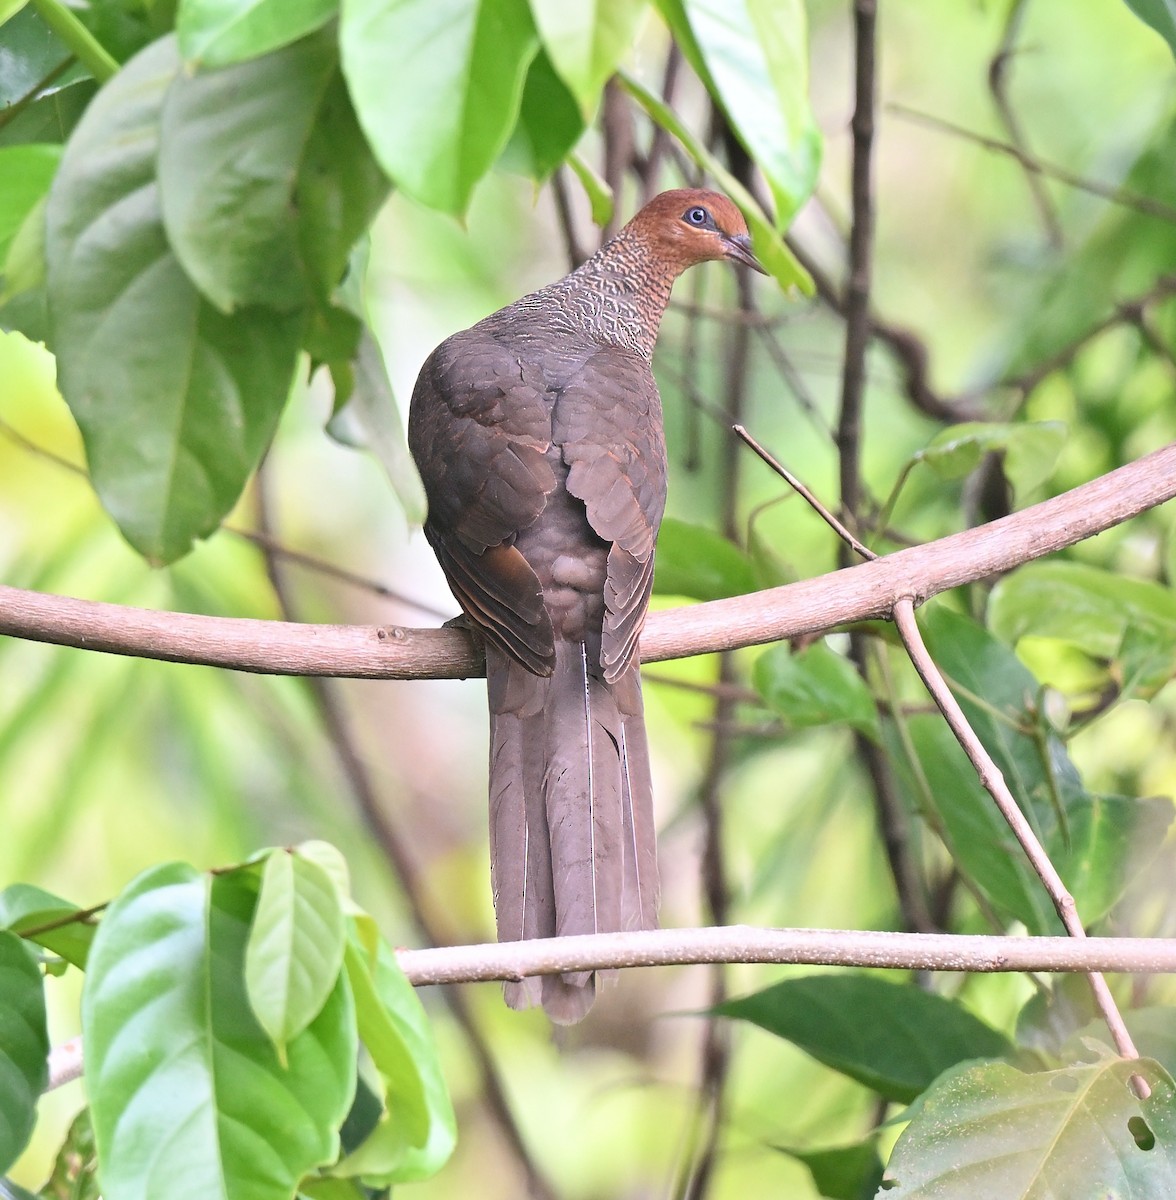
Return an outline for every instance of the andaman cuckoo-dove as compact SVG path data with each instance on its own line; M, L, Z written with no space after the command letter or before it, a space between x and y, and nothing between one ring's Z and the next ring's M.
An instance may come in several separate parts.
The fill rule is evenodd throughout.
M425 361L413 392L408 425L409 443L429 500L425 532L455 596L485 645L490 717L490 839L492 876L499 940L656 927L659 887L649 758L636 653L652 587L654 546L666 499L666 459L660 398L650 364L659 327L675 278L697 262L726 259L758 269L743 216L728 198L710 191L684 188L659 194L580 268L444 340ZM505 999L514 1008L539 1003L560 1024L578 1021L594 1002L595 978L590 971L508 982Z

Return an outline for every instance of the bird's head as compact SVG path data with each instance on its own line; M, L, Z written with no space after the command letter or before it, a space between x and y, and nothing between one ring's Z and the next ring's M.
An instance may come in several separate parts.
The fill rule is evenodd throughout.
M745 219L733 202L722 194L704 189L678 189L661 193L641 209L631 220L628 229L637 234L658 256L667 260L678 273L700 262L727 259L750 267L763 274L768 274L754 255Z

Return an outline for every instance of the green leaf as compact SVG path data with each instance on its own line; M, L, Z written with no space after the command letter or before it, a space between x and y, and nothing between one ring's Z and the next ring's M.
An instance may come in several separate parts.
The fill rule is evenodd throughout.
M365 328L361 335L354 363L354 388L347 405L334 416L328 426L328 433L342 444L365 448L380 462L410 522L422 524L427 508L423 487L407 447L404 428L379 347L370 331Z
M48 189L60 159L61 147L51 144L30 144L17 146L0 147L0 263L6 259L9 248L26 218Z
M572 153L568 160L568 164L581 184L589 201L593 223L601 227L606 226L612 218L615 208L615 200L611 186L578 153Z
M44 230L47 195L37 200L13 236L3 263L3 273L0 277L0 305L6 305L14 298L35 292L44 302L45 264Z
M937 603L924 610L921 622L929 653L952 684L964 714L993 759L1073 895L1085 924L1099 920L1119 897L1132 874L1158 849L1158 840L1172 819L1172 804L1166 799L1133 800L1088 794L1061 740L1042 714L1036 681L1008 648L970 620ZM919 754L919 767L928 785L926 799L937 809L956 860L997 906L1019 918L1035 933L1060 933L1060 923L989 795L982 789L970 764L938 719L911 718L910 734Z
M942 1072L962 1060L1008 1054L1013 1048L1004 1036L950 1000L912 986L885 981L869 975L852 973L809 976L786 980L760 992L723 1003L713 1010L719 1014L748 1021L797 1045L819 1061L895 1101L909 1103Z
M385 1113L373 1133L332 1171L337 1175L362 1175L367 1182L382 1186L425 1178L435 1173L448 1160L456 1140L456 1121L427 1020L416 994L400 970L391 951L381 940L374 963L354 937L347 945L345 963L354 994L360 1036L383 1082Z
M790 1147L777 1147L785 1153L801 1162L808 1168L818 1193L829 1200L863 1200L874 1196L883 1178L883 1168L875 1141L869 1140L860 1143L818 1150L802 1150Z
M789 726L795 729L834 724L849 725L876 739L880 736L877 709L869 689L851 661L835 652L822 639L795 655L788 644L780 643L770 648L757 659L753 673L754 685L768 705L783 715Z
M740 208L747 222L758 260L783 288L797 287L806 295L813 295L813 281L785 244L780 234L751 194L743 186L684 124L666 103L633 77L620 71L618 77L625 88L642 106L653 120L678 140L693 160L713 178L717 184Z
M1078 646L1091 655L1109 659L1117 656L1128 631L1152 633L1161 644L1176 644L1176 592L1152 581L1131 578L1080 563L1051 561L1026 564L998 582L989 599L987 617L994 634L1012 645L1027 635L1056 638Z
M996 452L1003 453L1005 473L1019 497L1046 482L1052 473L1067 437L1067 426L1060 420L1011 424L974 422L955 425L940 431L925 448L915 455L912 462L925 462L943 479L961 479L976 469L985 455Z
M259 56L281 48L322 27L338 10L338 0L181 0L176 16L176 30L182 55L190 63L203 66L223 66Z
M379 162L397 186L426 205L454 215L465 212L474 186L499 156L517 120L525 76L539 44L525 0L343 0L340 39L344 71L359 119Z
M297 216L298 247L305 269L321 303L332 296L344 278L353 247L372 221L390 191L390 182L378 165L358 123L341 71L336 70L329 80L301 159L293 200Z
M36 89L48 75L70 58L70 51L30 5L18 11L0 26L0 108L6 108ZM85 69L75 63L41 90L41 95L52 95L87 75ZM30 115L26 110L19 119L23 122Z
M516 169L543 183L563 161L584 132L585 120L574 99L554 71L546 53L541 51L531 63L525 83L517 127L503 154L502 165L509 169Z
M51 1175L39 1194L45 1200L102 1200L97 1173L98 1166L91 1119L89 1109L82 1109L72 1122L57 1154Z
M531 0L530 6L542 43L554 69L575 98L584 117L590 118L598 103L604 85L631 44L646 6L646 0L580 0L576 4L563 0Z
M250 1007L283 1058L285 1046L317 1017L335 987L342 966L345 941L345 922L338 892L333 880L316 862L278 849L268 855L263 869L259 897L251 926L245 960L245 979Z
M1155 1060L1171 1075L1176 1066L1176 1009L1170 1006L1154 1006L1125 1011L1124 1020L1141 1056ZM1090 1058L1088 1046L1091 1041L1106 1043L1109 1037L1105 1021L1093 1015L1092 1006L1088 1004L1081 1027L1071 1031L1071 1037L1062 1050L1072 1058ZM1085 985L1085 978L1074 977L1079 984Z
M1129 8L1142 20L1162 36L1176 55L1176 0L1125 0Z
M137 55L96 97L69 142L49 197L46 233L49 305L60 387L82 431L94 486L130 544L153 561L170 563L188 551L194 539L209 534L234 504L272 434L293 378L303 318L243 308L230 321L201 298L166 244L154 171L160 113L164 95L180 68L174 38L164 38Z
M335 63L334 39L322 33L245 63L217 70L179 74L167 90L160 123L158 164L159 196L168 240L182 267L203 294L226 314L242 305L259 304L282 310L300 309L309 296L299 248L297 213L292 200L305 148Z
M47 1030L43 978L34 954L22 939L10 931L0 929L0 1104L0 1172L7 1170L24 1149L35 1125L37 1099L47 1084L49 1043Z
M338 1128L348 1110L355 1085L356 1036L354 1010L346 982L341 976L325 1007L308 1028L288 1043L285 1067L250 1010L245 992L244 962L256 881L240 872L210 880L183 864L171 864L144 872L106 911L93 947L82 1007L88 1083L105 1200L147 1200L165 1194L172 1200L218 1196L230 1200L289 1200L304 1173L334 1160L339 1148Z
M9 929L46 948L77 966L84 968L94 933L94 926L89 921L77 920L29 936L29 931L76 915L79 911L77 906L33 885L14 883L0 892L0 929Z
M757 585L754 569L748 556L730 540L710 529L667 517L662 524L657 547L654 588L660 594L685 596L705 601L753 592Z
M24 7L28 0L0 0L0 25L4 24Z
M893 1150L880 1195L890 1200L970 1200L983 1196L1012 1200L1047 1200L1052 1197L1165 1197L1176 1184L1176 1097L1171 1080L1158 1065L1148 1060L1130 1062L1109 1057L1091 1065L1076 1065L1053 1071L1025 1075L1006 1063L969 1063L938 1081ZM1143 1074L1153 1089L1148 1100L1137 1100L1128 1082L1133 1073Z
M776 203L778 227L783 228L812 192L819 171L822 142L808 100L807 23L803 0L658 0L659 7L684 54L730 121L733 131L767 178Z

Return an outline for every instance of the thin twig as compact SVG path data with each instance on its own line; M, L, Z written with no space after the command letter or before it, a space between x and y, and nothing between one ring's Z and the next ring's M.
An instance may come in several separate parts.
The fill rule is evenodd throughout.
M1000 43L989 64L988 83L998 113L1011 144L1015 149L1022 164L1030 158L1028 144L1015 109L1008 95L1010 69L1018 53L1016 42L1028 0L1011 0ZM1040 173L1025 168L1025 180L1051 246L1055 251L1063 247L1063 233L1056 209Z
M913 599L904 597L895 604L893 616L895 624L917 672L943 714L951 730L972 763L982 784L992 797L1043 884L1066 930L1073 939L1084 939L1087 935L1077 912L1075 902L1008 787L999 769L968 722L960 706L928 653L915 619ZM1138 1058L1138 1053L1103 976L1091 970L1088 975L1095 999L1121 1055L1127 1058Z
M1149 196L1114 185L1087 179L1067 169L1026 154L1013 145L968 129L949 120L893 101L887 107L887 111L911 121L969 141L989 151L1013 158L1027 171L1053 179L1070 187L1099 197L1112 203L1170 223L1176 223L1176 208Z
M865 382L865 359L869 338L869 310L873 263L873 227L872 156L875 125L876 0L854 0L855 105L852 120L852 157L851 180L852 218L848 249L847 276L844 295L845 343L841 397L836 437L839 454L841 509L848 523L855 522L861 499L860 453Z
M877 559L878 555L859 541L815 495L803 482L786 468L756 439L740 424L734 424L732 431L750 447L766 464L789 484L851 549L867 561Z

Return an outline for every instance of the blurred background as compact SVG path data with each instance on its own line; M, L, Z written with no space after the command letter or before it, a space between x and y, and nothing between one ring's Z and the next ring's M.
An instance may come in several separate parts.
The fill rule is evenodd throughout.
M1176 269L1176 212L1144 212L1113 197L1118 188L1176 206L1173 54L1120 0L880 4L873 311L895 335L872 342L862 460L867 495L884 501L907 463L947 422L974 417L1065 421L1068 433L1052 476L1015 498L915 467L892 515L892 530L925 541L1081 483L1176 438L1176 318L1163 279ZM486 720L483 682L321 682L267 677L111 657L0 638L0 882L33 881L84 906L106 900L146 866L175 858L205 867L235 862L260 846L325 837L347 854L357 895L395 946L493 938L486 838ZM332 392L322 378L295 389L272 451L225 529L171 569L153 571L125 545L88 487L78 433L54 386L54 362L41 346L0 334L0 580L14 586L153 608L318 622L436 624L457 612L429 550L374 458L325 436ZM495 984L464 988L456 1001L425 990L458 1111L460 1142L453 1162L414 1196L521 1196L529 1172L568 1198L686 1195L708 1122L705 1009L717 984L707 967L628 972L577 1028L553 1032L541 1013L510 1013ZM893 930L905 926L851 729L791 727L750 688L756 650L649 667L646 691L658 802L665 925L732 923ZM839 496L835 427L845 326L832 306L714 263L681 280L654 361L666 408L674 528L654 603L667 608L707 594L691 571L697 525L736 541L755 586L814 576L838 565L837 540L726 428L732 414L831 505ZM422 359L443 337L569 270L569 235L587 252L601 237L574 175L541 189L506 166L480 184L465 225L392 195L374 227L366 293L402 414ZM735 1030L711 1197L816 1196L808 1170L781 1150L857 1140L878 1116L872 1096L779 1040L746 1026ZM825 144L819 187L790 233L803 257L840 289L848 223L853 67L850 5L810 0L811 97ZM1088 787L1144 796L1176 792L1176 697L1171 688L1111 705L1068 743ZM1173 514L1162 509L1074 548L1069 557L1147 580L1173 581ZM1062 642L1036 638L1019 652L1064 707L1088 709L1108 685L1108 665ZM45 1098L37 1138L14 1177L36 1187L82 1094L75 1083ZM1031 990L1023 977L972 977L947 983L979 1014L1004 1027ZM651 11L628 68L654 89L664 87L669 35ZM672 106L696 132L721 144L704 90L681 63ZM1150 874L1137 933L1163 932L1167 851ZM978 140L1008 142L1113 196L1060 183ZM79 1032L74 979L54 982L54 1041ZM618 92L605 113L647 148L654 134L645 116ZM750 966L725 971L725 989L738 995L791 972ZM672 153L655 181L660 190L695 178ZM626 219L642 200L643 183L626 175L616 198ZM607 172L601 122L580 145L585 159ZM985 929L964 895L955 913L957 929ZM721 846L721 878L703 872L707 847ZM248 533L305 557L264 552Z

